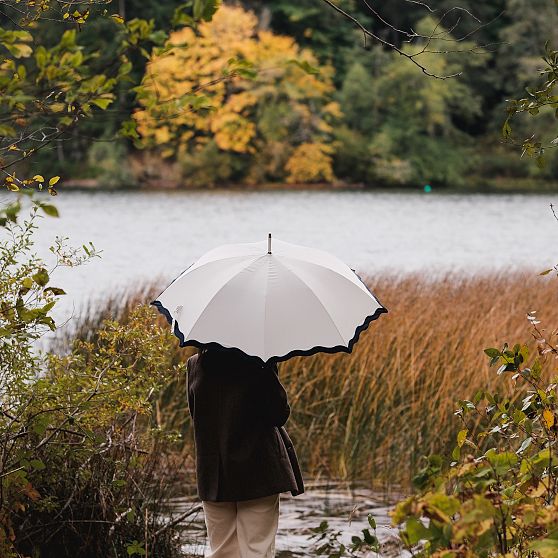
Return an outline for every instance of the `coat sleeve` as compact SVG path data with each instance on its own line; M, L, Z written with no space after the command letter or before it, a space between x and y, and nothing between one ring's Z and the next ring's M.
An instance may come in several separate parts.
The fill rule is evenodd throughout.
M277 367L274 363L273 365L264 367L263 373L264 381L263 391L264 395L263 400L263 410L265 418L271 425L279 427L285 424L290 414L290 407L288 403L286 391L279 380Z

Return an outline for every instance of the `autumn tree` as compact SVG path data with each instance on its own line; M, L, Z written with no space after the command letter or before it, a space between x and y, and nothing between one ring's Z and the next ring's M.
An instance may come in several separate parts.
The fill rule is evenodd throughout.
M310 50L299 48L293 38L258 29L258 20L253 13L237 6L224 5L210 21L201 24L197 34L191 27L172 32L163 53L149 63L143 83L143 91L139 98L143 108L135 113L134 117L144 145L158 148L163 156L174 157L181 164L186 182L195 185L210 185L222 180L242 180L248 183L259 183L271 180L285 180L290 183L329 181L334 179L332 171L332 122L340 116L339 106L331 100L333 67L318 64Z

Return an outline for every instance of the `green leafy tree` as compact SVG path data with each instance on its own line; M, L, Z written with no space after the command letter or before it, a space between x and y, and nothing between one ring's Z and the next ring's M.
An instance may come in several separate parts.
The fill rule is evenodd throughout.
M166 38L166 32L155 30L153 21L125 18L109 11L110 3L25 3L3 1L2 8L11 13L0 30L0 170L3 185L19 197L0 209L0 225L4 227L0 250L0 554L7 558L34 555L73 556L78 546L84 556L145 554L149 546L159 556L176 556L177 548L172 539L172 524L162 522L155 508L159 497L152 489L162 455L157 444L167 436L159 427L151 431L152 395L174 374L182 370L181 364L169 362L161 348L161 338L171 334L154 323L147 324L148 308L139 309L126 327L110 322L104 324L95 342L74 344L68 357L39 353L33 344L46 332L57 329L51 311L64 290L50 283L52 272L44 258L33 253L33 235L40 212L56 218L57 208L40 198L31 198L30 218L22 219L25 196L38 189L56 195L60 175L50 176L39 169L30 170L38 154L79 133L82 123L109 109L123 89L136 86L131 75L136 57L148 58ZM92 244L73 249L64 238L57 238L50 250L55 267L81 265L99 254ZM98 18L111 29L116 39L116 56L106 56L100 45L80 45L80 30ZM219 4L214 0L200 0L175 13L175 24L197 26L197 21L210 19ZM58 32L43 42L37 30L42 22L56 20ZM119 132L122 137L136 138L134 123L125 120Z
M418 71L409 61L390 52L386 63L378 64L387 57L380 51L370 61L370 66L378 68L375 74L358 62L351 67L340 93L341 108L345 116L345 126L337 131L337 137L346 148L341 147L336 167L348 166L343 157L347 158L359 174L360 180L374 183L403 184L418 183L463 184L466 171L471 167L467 149L468 137L453 123L456 113L463 120L471 119L480 113L480 100L462 80L460 74L482 61L481 50L478 56L456 52L440 54L441 50L446 48L446 30L436 28L435 20L429 18L419 22L417 29L426 36L436 29L440 36L403 49L436 74L456 76L448 79L435 79ZM468 52L476 50L473 43L462 43L462 49Z
M42 187L42 183L31 176L42 176L43 172L35 167L33 174L28 170L39 152L58 146L66 140L79 138L84 123L109 112L119 98L127 98L134 88L134 94L141 93L140 79L143 72L134 71L134 64L142 68L152 55L160 52L160 47L167 39L168 31L155 28L155 21L138 18L126 20L109 3L84 2L78 7L72 4L30 3L21 4L15 1L2 4L10 16L6 21L17 28L0 28L0 133L0 171L8 189L17 190L23 187ZM218 6L218 0L202 0L176 10L173 20L176 25L196 25L199 20L210 19ZM120 128L107 133L113 139L115 134L133 139L137 137L133 121L127 119L119 122ZM80 42L80 30L89 26L99 32L95 41L87 40L85 45ZM55 22L46 34L42 30L46 21ZM111 37L111 48L104 48L103 39ZM26 173L21 177L16 170Z
M335 82L339 87L352 60L363 45L362 37L349 21L343 19L320 0L304 3L298 3L287 0L279 0L272 3L257 1L250 3L257 9L261 21L268 24L276 33L294 37L297 43L302 47L311 49L322 63L332 64L337 70L334 76ZM342 0L338 3L342 8L354 15L367 26L373 25L373 18L368 10L360 3L353 0ZM400 12L408 15L408 9Z

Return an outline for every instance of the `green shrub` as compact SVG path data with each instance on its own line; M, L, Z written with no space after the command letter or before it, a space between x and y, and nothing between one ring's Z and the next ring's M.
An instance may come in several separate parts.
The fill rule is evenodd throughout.
M233 154L220 150L214 141L209 141L208 143L198 148L191 152L180 153L177 158L181 168L185 186L196 187L212 187L222 185L234 181L234 179L239 177L239 172L245 169L247 163L243 163L241 156L236 158Z
M0 245L0 555L4 558L31 556L51 558L143 555L149 547L151 554L165 558L180 555L173 529L162 509L173 487L165 452L178 439L151 412L163 387L183 373L184 365L163 349L170 343L171 332L157 324L149 307L138 305L130 311L126 324L104 319L90 340L76 338L65 355L44 354L35 350L33 343L46 331L57 328L49 313L63 290L50 285L50 276L45 263L31 252L37 212L41 209L50 215L57 215L54 207L38 201L32 208L30 218L22 224L17 220L21 207L19 202L3 210L7 233ZM58 239L51 249L59 265L78 265L99 254L92 245L78 250L68 247L63 239Z
M401 537L414 555L422 557L488 557L493 556L554 558L558 552L558 460L556 456L558 433L558 398L556 378L549 380L543 377L541 358L558 356L558 349L542 336L535 319L530 315L540 354L529 366L527 346L520 346L485 349L493 365L498 365L498 375L511 377L503 393L479 390L472 400L461 401L456 412L465 425L457 436L457 443L450 456L430 455L414 480L418 493L398 504L393 514L394 523L402 526Z

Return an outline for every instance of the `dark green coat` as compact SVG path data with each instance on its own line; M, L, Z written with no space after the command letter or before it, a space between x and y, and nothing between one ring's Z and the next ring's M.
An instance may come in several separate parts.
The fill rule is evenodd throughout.
M294 451L282 427L288 419L290 412L286 393L278 378L276 366L264 366L251 359L237 357L228 350L216 353L198 354L188 359L188 401L194 429L198 494L202 501L237 501L258 498L289 491L296 495L304 491L300 470Z

